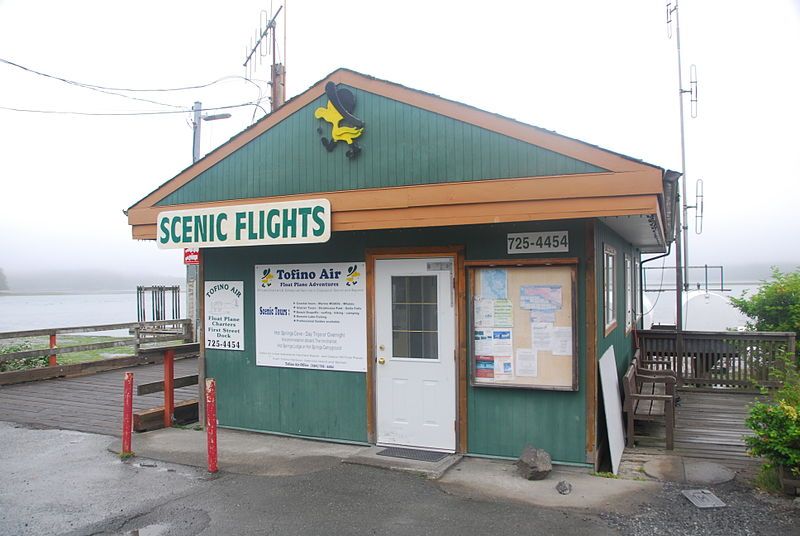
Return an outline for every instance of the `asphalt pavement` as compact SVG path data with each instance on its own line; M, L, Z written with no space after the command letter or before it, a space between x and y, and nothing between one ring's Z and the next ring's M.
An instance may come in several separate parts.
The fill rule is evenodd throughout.
M85 535L129 534L138 536L251 534L268 535L377 535L382 534L403 535L538 534L590 534L599 536L619 533L597 514L563 509L534 507L520 502L482 500L445 493L436 483L417 476L357 465L338 464L302 474L281 476L246 475L221 472L213 476L198 468L138 458L123 462L107 449L114 437L71 431L28 428L0 421L0 463L4 482L0 488L0 534L27 535L52 534Z

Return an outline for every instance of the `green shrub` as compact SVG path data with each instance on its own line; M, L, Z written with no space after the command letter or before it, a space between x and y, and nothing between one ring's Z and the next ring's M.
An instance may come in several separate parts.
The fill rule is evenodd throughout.
M32 358L14 359L8 361L0 362L0 372L23 370L35 368L44 367L48 365L48 356L41 356ZM14 353L31 349L32 345L26 341L15 342L6 346L0 347L0 354Z
M731 304L754 321L748 323L748 328L760 331L772 331L795 332L800 338L800 270L790 273L783 273L773 266L772 281L766 282L751 296L747 296L746 292L739 298L730 298Z
M756 435L744 438L751 456L763 456L772 467L782 465L792 470L795 475L800 475L800 369L794 356L787 356L782 357L783 366L774 368L771 374L782 383L780 388L771 393L771 401L754 403L746 420L746 424Z

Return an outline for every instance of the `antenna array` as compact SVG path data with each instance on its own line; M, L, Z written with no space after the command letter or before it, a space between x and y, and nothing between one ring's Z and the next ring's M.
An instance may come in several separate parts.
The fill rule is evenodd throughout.
M262 10L259 17L259 26L254 33L245 49L245 59L243 65L245 69L245 79L254 80L259 66L264 64L264 58L269 58L270 70L270 76L269 83L271 87L270 101L272 111L281 106L285 100L285 28L286 14L285 1L272 15L272 6L269 12ZM279 59L281 52L278 47L277 30L277 18L283 11L284 37L283 64Z

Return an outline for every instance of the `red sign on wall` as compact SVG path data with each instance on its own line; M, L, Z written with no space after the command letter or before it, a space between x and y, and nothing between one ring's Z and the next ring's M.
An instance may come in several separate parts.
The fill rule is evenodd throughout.
M186 265L199 264L199 248L184 248L184 264Z

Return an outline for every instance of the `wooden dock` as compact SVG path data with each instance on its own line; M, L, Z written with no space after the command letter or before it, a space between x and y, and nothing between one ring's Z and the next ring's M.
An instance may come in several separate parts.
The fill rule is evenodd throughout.
M98 373L93 375L45 380L13 385L0 386L0 420L34 426L74 430L116 436L121 436L122 420L123 378L126 371L134 372L135 385L163 380L163 366L159 364L141 366ZM133 412L149 409L163 405L163 392L139 396L133 395ZM197 357L175 360L175 377L197 374ZM175 390L175 402L198 398L198 387L194 385Z
M744 422L748 412L748 407L758 396L753 394L717 390L710 392L691 389L683 389L679 391L680 401L676 414L675 447L671 452L664 448L664 425L645 423L648 425L636 428L636 448L625 448L622 459L622 471L626 474L640 473L640 467L655 456L673 455L719 463L751 479L762 462L748 456L743 438L751 433L746 427Z

